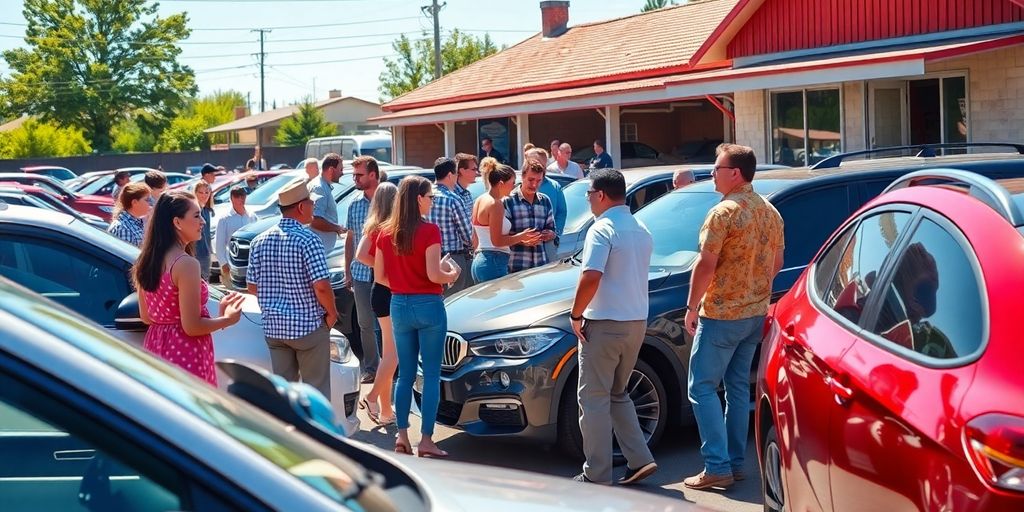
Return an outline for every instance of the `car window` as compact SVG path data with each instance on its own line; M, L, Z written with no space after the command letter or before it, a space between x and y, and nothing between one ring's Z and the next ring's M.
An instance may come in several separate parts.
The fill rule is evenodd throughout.
M836 228L842 224L850 215L849 200L846 184L815 190L781 200L776 206L784 222L784 267L789 268L807 265Z
M634 144L635 150L635 156L639 158L645 158L654 159L658 157L658 152L651 147L644 144Z
M648 184L641 187L628 197L627 202L630 208L631 212L635 212L666 193L670 190L671 183L667 180L664 180Z
M834 262L836 269L835 274L828 286L823 299L827 306L854 323L859 323L865 306L870 297L883 264L900 234L905 230L911 214L904 212L885 212L864 218L857 227L854 235L839 257L828 254L821 261Z
M56 400L14 380L0 376L4 391L0 399L0 452L5 453L0 459L0 495L5 496L5 511L66 510L130 510L147 511L188 510L192 508L185 479L176 469L157 459L146 450L114 436L102 425L73 411Z
M853 223L846 230L818 260L815 264L814 269L814 281L816 295L823 300L832 280L835 276L837 268L842 256L846 253L846 248L857 227L857 223Z
M348 160L358 156L354 141L349 139L343 139L341 142L341 150L340 154L342 158Z
M32 290L102 325L113 326L116 311L122 300L130 293L126 273L116 267L72 247L35 238L5 236L0 236L0 275Z
M267 203L274 199L281 188L293 181L304 179L305 175L300 176L290 173L276 176L265 183L247 196L246 200L246 204L251 205L262 205Z
M586 197L586 192L589 188L591 183L590 179L581 179L563 188L563 194L565 198L567 215L562 233L575 233L581 231L593 217L589 203Z
M637 213L636 219L647 227L653 238L653 249L650 266L655 267L671 266L687 268L692 265L699 253L699 232L709 211L721 201L721 195L715 192L689 192L681 190L651 204Z
M636 145L632 143L623 143L620 149L622 158L633 158L637 157L637 152Z
M890 342L928 357L938 359L950 359L966 356L974 352L983 341L984 322L981 292L971 259L956 238L936 223L924 217L913 233L886 288L886 293L871 331Z

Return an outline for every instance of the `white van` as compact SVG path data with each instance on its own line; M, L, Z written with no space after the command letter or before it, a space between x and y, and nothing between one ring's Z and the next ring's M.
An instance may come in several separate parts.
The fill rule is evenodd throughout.
M390 132L383 130L360 135L346 135L314 138L307 141L305 154L306 158L313 157L322 160L327 153L337 153L345 160L350 160L363 155L370 155L380 162L392 163L392 138Z

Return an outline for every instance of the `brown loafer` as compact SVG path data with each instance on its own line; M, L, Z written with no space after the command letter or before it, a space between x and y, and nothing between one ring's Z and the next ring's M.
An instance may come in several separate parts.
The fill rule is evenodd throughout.
M725 489L733 485L735 481L732 474L722 475L711 475L706 473L706 471L702 471L700 474L684 479L683 484L687 487L693 489L700 490L712 488Z

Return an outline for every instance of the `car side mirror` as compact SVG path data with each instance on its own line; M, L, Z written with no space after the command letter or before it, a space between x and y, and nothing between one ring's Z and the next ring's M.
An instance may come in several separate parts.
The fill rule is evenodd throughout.
M133 292L123 299L117 309L115 316L115 327L118 330L131 331L146 331L147 325L142 321L140 313L137 293Z

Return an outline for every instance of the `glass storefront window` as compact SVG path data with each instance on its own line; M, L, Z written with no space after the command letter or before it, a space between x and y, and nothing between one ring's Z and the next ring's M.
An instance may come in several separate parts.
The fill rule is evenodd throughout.
M839 89L823 89L780 92L771 92L771 130L773 163L792 166L811 165L820 161L841 151L841 99Z
M943 118L944 142L956 143L961 142L967 142L968 124L967 112L966 79L962 77L942 78L943 98Z

